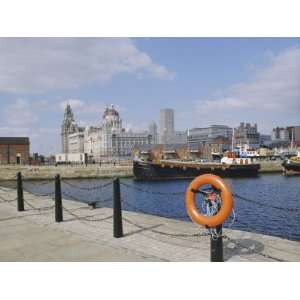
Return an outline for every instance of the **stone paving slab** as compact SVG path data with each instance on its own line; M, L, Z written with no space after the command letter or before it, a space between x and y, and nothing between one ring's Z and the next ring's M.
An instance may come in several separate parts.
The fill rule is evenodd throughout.
M210 247L210 236L192 236L196 234L206 234L205 229L190 222L181 221L133 212L123 211L123 217L124 237L117 239L112 237L112 208L105 208L90 209L86 204L63 199L64 211L64 222L55 223L54 216L53 200L48 197L35 196L26 192L24 194L26 212L16 212L16 190L1 187L0 192L0 261L209 261ZM230 229L225 229L224 234L230 238L224 240L224 256L226 261L300 261L300 242L292 241L265 235ZM3 202L3 199L12 200L11 202Z

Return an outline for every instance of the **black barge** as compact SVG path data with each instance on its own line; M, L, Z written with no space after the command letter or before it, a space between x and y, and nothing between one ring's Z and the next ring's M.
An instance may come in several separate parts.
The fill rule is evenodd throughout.
M246 163L240 164L234 163L230 164L209 162L210 163L197 162L193 162L174 160L162 160L158 162L147 162L140 160L135 160L133 163L133 172L136 179L141 180L150 180L173 179L187 179L194 178L198 176L206 173L210 173L224 177L244 177L257 176L258 172L260 168L260 164L250 163Z

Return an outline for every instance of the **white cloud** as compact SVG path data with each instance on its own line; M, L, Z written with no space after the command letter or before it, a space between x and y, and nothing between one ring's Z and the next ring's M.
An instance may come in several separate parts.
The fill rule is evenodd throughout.
M59 107L61 111L64 111L67 104L69 103L74 113L77 115L87 114L92 115L101 115L104 111L106 104L100 101L85 101L77 99L68 99L70 100L66 100L59 103ZM78 121L75 115L76 121L80 122L79 118Z
M12 127L4 126L0 128L0 136L29 137L31 142L30 149L31 153L36 152L43 154L53 154L57 153L61 151L60 139L60 135L59 128L46 128L40 127L42 128L31 126L33 127Z
M0 76L0 91L13 92L37 92L49 90L71 88L77 88L82 85L97 83L101 83L109 81L116 75L124 73L143 75L148 74L157 78L164 79L171 79L175 76L166 67L155 63L148 54L140 51L131 39L125 38L0 38L0 70L2 70Z
M78 99L68 99L70 100L66 100L59 103L60 110L63 111L64 111L66 106L68 105L66 104L70 104L70 105L72 108L73 109L83 108L85 105L86 104L82 101Z
M29 137L31 142L31 152L42 152L47 154L59 151L60 143L59 128L43 127L48 125L43 119L43 126L37 125L40 120L39 116L49 109L49 103L45 100L40 100L30 101L26 99L18 98L1 110L1 116L0 120L1 124L0 129L0 136L22 136Z
M285 125L300 123L300 47L288 49L277 55L270 56L270 62L267 67L257 72L255 77L251 81L237 84L231 87L223 93L224 97L215 98L197 102L196 107L197 115L207 122L215 123L220 122L230 123L230 125L237 125L237 123L244 120L252 122L257 122L261 129L268 131L274 126L280 125L287 126Z

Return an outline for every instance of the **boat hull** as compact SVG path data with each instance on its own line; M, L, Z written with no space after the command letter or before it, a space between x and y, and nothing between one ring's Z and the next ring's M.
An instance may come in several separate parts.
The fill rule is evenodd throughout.
M224 177L246 177L257 176L260 165L258 164L248 164L242 165L234 164L226 166L222 164L216 164L212 165L206 164L199 165L185 164L180 165L172 164L161 164L150 163L144 162L134 161L133 166L133 172L136 179L141 180L174 179L185 179L194 178L198 176L203 174L210 173Z
M285 170L289 171L300 172L300 163L298 163L290 161L286 161L282 163L282 167L283 166Z

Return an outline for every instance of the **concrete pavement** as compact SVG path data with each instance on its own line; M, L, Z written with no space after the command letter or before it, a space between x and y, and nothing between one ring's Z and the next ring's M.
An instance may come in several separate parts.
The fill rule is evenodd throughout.
M89 209L86 204L63 199L64 211L64 222L55 223L54 216L53 200L48 197L37 196L24 192L26 212L16 212L16 190L5 188L0 188L0 261L210 261L210 238L206 236L195 236L195 234L204 234L206 230L192 223L137 213L123 211L123 217L124 237L117 239L112 237L112 210L108 208ZM224 255L226 261L300 261L300 242L292 241L270 236L235 230L225 229L223 233L230 238L224 240Z

